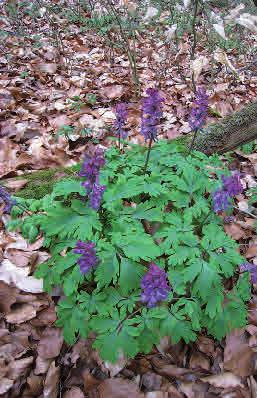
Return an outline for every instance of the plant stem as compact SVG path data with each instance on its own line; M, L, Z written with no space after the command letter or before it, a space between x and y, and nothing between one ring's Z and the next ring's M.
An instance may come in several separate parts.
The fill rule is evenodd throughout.
M188 153L189 155L193 149L195 142L198 130L199 129L195 129L194 131L193 138L192 138Z
M120 322L117 328L117 333L119 333L122 328L123 322L124 322L129 319L133 317L136 314L141 311L143 307L141 307L139 308L132 313L127 316L124 320Z
M198 9L198 4L199 0L195 0L194 5L194 11L192 25L193 39L193 43L191 53L191 59L192 61L195 57L195 51L197 42L196 25L196 21ZM193 91L196 92L196 86L194 76L194 70L192 73L192 79Z
M149 160L151 149L153 141L153 138L150 138L149 144L148 147L146 159L143 171L143 174L147 173L146 172Z

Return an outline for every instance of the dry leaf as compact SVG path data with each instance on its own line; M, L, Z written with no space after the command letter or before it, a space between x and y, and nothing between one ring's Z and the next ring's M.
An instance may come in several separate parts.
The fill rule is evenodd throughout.
M237 71L228 58L226 53L222 50L221 49L217 49L214 53L214 58L215 60L223 65L227 66L232 72L237 74L238 75Z
M120 378L108 379L104 381L104 382L100 384L97 389L99 394L99 398L142 398L145 396L139 392L139 389L137 385L133 382L129 380L119 379Z
M8 259L4 259L0 267L0 279L8 284L12 283L17 287L24 291L32 293L43 293L43 280L34 278L33 276L28 276L30 271L29 267L20 268L11 263Z
M15 191L16 192L23 188L28 182L28 180L27 179L23 179L17 180L12 179L12 180L5 181L4 186L5 186L10 189Z
M72 387L69 391L65 392L65 393L63 397L64 398L83 398L85 397L84 394L80 388L76 387Z
M14 381L4 377L2 379L1 377L0 390L0 395L4 394L8 391L9 391L12 386L13 386L14 382Z
M227 39L225 32L224 26L223 23L215 23L217 24L213 24L213 26L216 32L225 40Z
M17 360L12 362L10 366L10 370L8 373L8 378L15 380L20 377L24 375L27 371L27 368L32 364L34 360L33 356L29 357Z
M58 388L60 372L60 368L59 366L55 366L55 361L53 361L50 366L47 373L44 385L43 396L45 398L57 398L58 394Z
M39 356L36 359L36 367L34 371L35 375L38 375L46 373L49 368L51 361L50 359L44 359Z
M109 85L111 86L106 86L100 89L100 95L103 97L111 99L111 100L120 98L126 93L127 89L125 86L121 85Z
M242 227L235 223L230 223L232 224L225 224L224 227L225 232L235 240L238 240L242 238L246 238L247 237L246 232Z
M199 57L193 60L191 64L191 69L194 75L195 82L196 81L197 81L204 67L208 65L209 63L209 61L207 57L203 56L199 56Z
M40 71L44 73L51 74L55 74L57 70L57 64L55 63L40 63L36 65L36 68Z
M43 333L41 339L37 348L39 356L44 359L49 359L57 357L60 353L61 348L63 343L63 338L61 329L53 328L46 328Z
M147 391L159 391L162 383L162 377L159 375L152 372L147 372L143 374L141 381L142 385L146 388Z
M244 387L242 383L241 382L241 378L237 376L230 372L226 372L219 374L200 378L200 380L204 382L204 383L208 383L218 388L222 388L226 389L227 388Z
M19 291L15 288L10 286L2 281L0 281L0 312L6 314L10 312L12 304L16 303L16 299L18 292Z
M249 346L248 341L243 330L236 330L231 333L226 339L226 343L224 353L224 369L230 371L236 375L243 377L251 375L253 371L253 352Z
M19 324L27 321L35 317L36 315L36 310L34 306L30 304L22 304L24 305L20 305L16 308L11 311L6 317L7 322L11 323L12 324Z

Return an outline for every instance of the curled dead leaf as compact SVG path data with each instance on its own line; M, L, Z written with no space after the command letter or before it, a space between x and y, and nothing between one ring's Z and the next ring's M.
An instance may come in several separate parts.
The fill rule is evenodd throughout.
M17 308L13 309L6 317L7 322L11 323L12 324L20 324L34 318L37 314L36 309L33 305L29 304L24 304L17 306Z

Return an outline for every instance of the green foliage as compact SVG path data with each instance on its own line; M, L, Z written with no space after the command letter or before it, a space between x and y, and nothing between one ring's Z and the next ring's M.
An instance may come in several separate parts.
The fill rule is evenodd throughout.
M153 146L147 173L143 174L145 148L134 145L122 155L114 146L105 153L106 165L100 173L100 184L107 185L101 208L97 213L89 207L85 192L78 179L71 176L57 183L50 194L39 200L17 199L34 214L20 220L16 219L10 222L10 229L20 228L24 236L33 242L40 232L45 238L45 244L52 256L38 268L37 276L44 279L44 289L49 292L58 285L62 288L65 296L58 304L58 326L62 327L65 339L70 345L80 336L97 335L94 344L104 359L115 361L121 351L128 357L133 357L139 352L149 352L162 336L170 336L174 344L183 338L187 342L194 341L202 328L206 328L210 334L219 339L234 328L244 326L247 318L246 303L249 299L249 279L247 275L237 277L236 268L243 260L238 252L236 243L224 233L221 218L212 211L212 202L210 193L216 189L219 183L214 179L214 171L218 175L224 172L216 156L209 158L195 151L186 158L178 145L163 140ZM140 301L140 282L151 260L167 271L171 291L167 299L154 308L146 308ZM99 263L96 268L85 275L81 274L77 261L80 255L72 253L77 240L95 242ZM233 277L235 281L234 289L228 290L226 280ZM17 207L13 207L13 216L18 217L23 212Z

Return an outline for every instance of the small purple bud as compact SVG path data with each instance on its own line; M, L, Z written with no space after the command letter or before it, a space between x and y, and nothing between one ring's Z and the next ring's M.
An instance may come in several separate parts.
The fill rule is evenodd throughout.
M141 296L141 302L146 303L149 308L156 306L158 302L166 300L168 296L170 289L171 289L167 281L167 276L164 270L160 268L154 263L150 263L150 266L148 272L144 276L141 281L141 287L142 291Z
M148 88L146 91L147 97L143 99L142 104L141 130L141 134L144 136L145 140L150 139L157 140L158 125L162 116L162 103L164 100L160 95L159 90L152 88Z
M120 103L116 105L115 112L116 117L115 126L118 137L119 136L124 139L127 138L127 133L124 129L124 126L126 122L128 114L127 105L126 103Z
M78 241L73 251L76 254L81 254L81 256L78 260L77 262L80 267L80 269L81 273L85 274L91 270L91 269L96 267L99 261L96 255L95 245L93 242L89 241L88 242Z
M194 106L191 111L189 118L189 125L191 129L191 130L195 131L202 128L205 123L207 117L208 111L208 96L206 93L205 89L201 88L197 90L194 102Z

